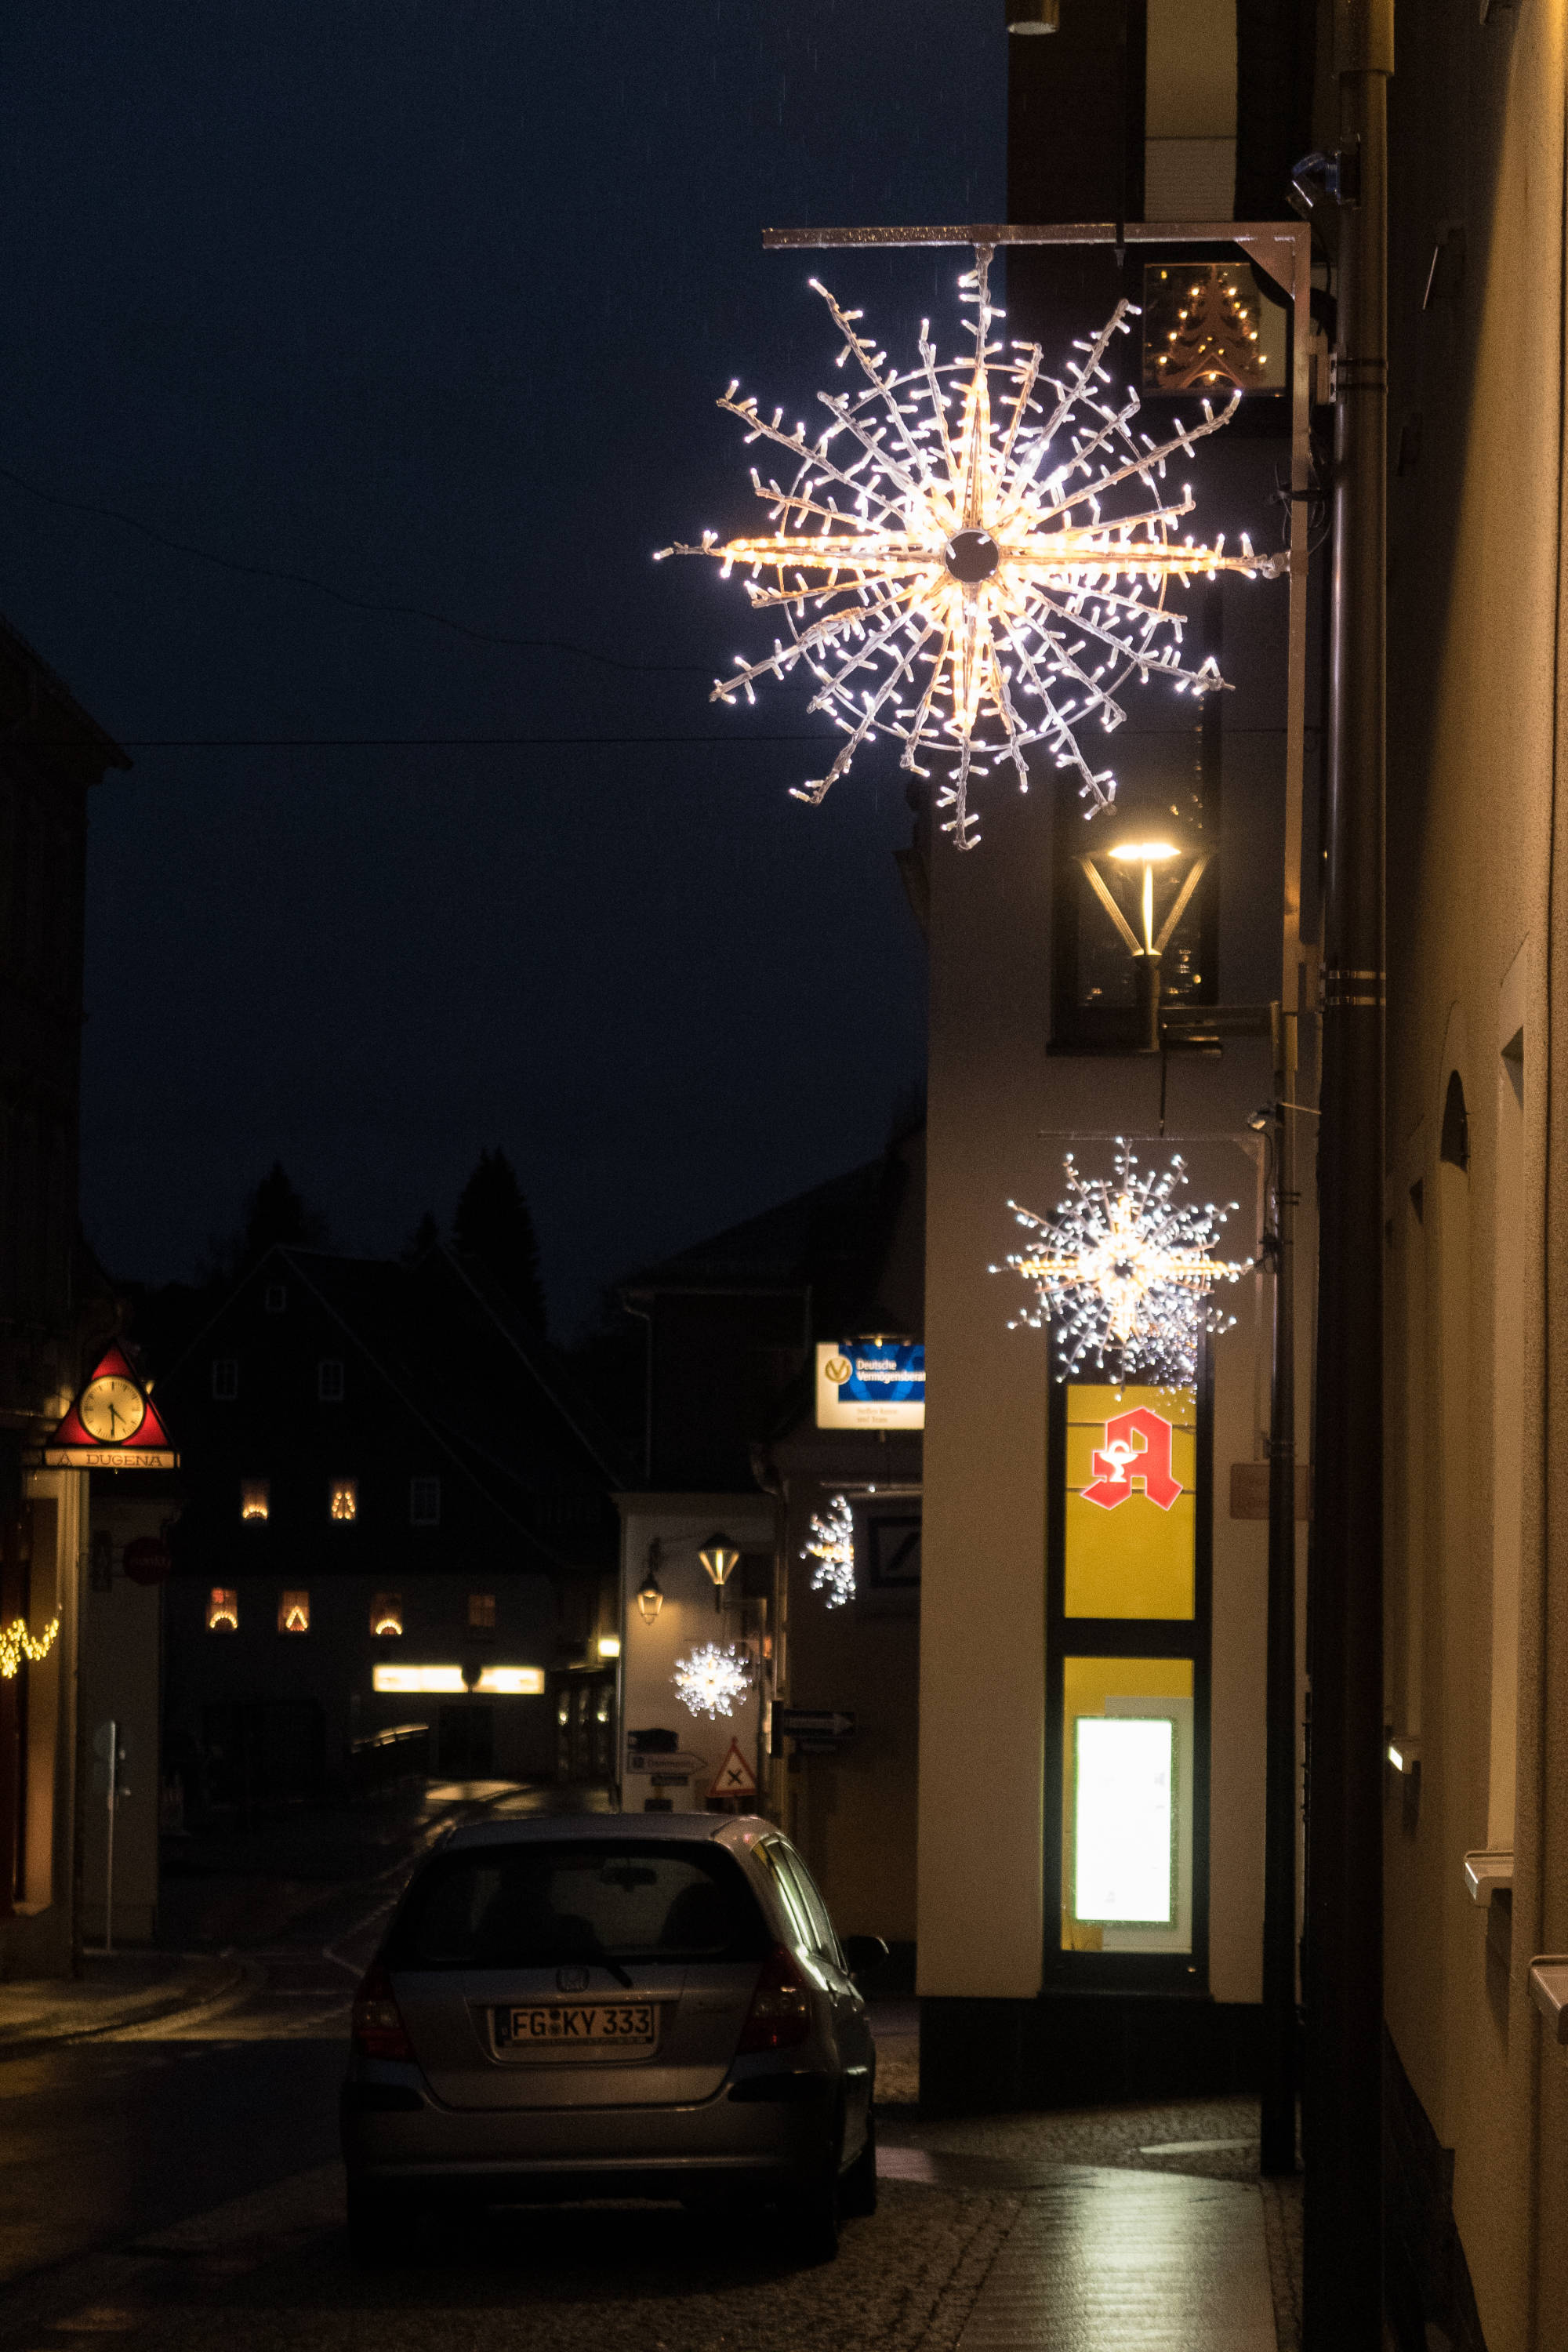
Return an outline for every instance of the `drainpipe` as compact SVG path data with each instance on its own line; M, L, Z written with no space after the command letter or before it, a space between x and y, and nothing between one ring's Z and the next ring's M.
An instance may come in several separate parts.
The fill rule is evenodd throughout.
M1309 1641L1312 1719L1307 1900L1304 2352L1380 2352L1383 2337L1381 2198L1383 1682L1382 1678L1384 1031L1384 814L1385 759L1386 162L1387 81L1394 68L1393 0L1335 0L1341 146L1332 161L1340 207L1328 793L1324 926L1318 1387Z

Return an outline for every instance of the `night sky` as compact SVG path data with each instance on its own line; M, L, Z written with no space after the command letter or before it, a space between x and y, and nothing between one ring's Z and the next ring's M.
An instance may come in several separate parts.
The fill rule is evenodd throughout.
M766 640L711 567L648 561L670 539L752 525L741 433L711 405L730 378L805 416L837 349L812 271L901 341L927 310L956 347L955 257L764 257L763 224L1003 216L1005 56L1000 12L971 0L27 0L9 19L0 139L0 607L136 761L93 797L89 897L82 1197L88 1235L117 1276L185 1276L275 1156L352 1250L395 1251L427 1205L444 1220L481 1145L507 1150L532 1202L557 1327L579 1327L607 1280L874 1153L923 1066L923 952L890 857L910 822L892 755L868 751L816 814L784 791L821 769L807 733L802 691L775 687L749 715L706 702L727 656ZM425 737L532 739L416 748Z

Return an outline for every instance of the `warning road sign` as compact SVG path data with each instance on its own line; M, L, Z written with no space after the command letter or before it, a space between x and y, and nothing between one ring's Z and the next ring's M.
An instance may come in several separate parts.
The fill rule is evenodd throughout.
M757 1791L757 1783L753 1773L739 1748L736 1739L732 1738L728 1751L710 1790L710 1796L754 1796Z

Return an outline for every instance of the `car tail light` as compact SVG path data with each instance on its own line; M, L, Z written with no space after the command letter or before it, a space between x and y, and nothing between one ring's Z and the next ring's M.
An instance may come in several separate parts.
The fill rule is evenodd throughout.
M395 1997L389 1973L380 1959L373 1963L358 1988L353 2007L352 2033L354 2050L366 2058L412 2060L415 2054Z
M808 1985L791 1952L779 1944L763 1963L737 2048L741 2053L773 2051L795 2047L807 2039L812 2025Z

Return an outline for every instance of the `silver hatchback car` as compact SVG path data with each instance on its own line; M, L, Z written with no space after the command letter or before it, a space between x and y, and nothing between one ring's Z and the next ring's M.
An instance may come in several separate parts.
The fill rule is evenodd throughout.
M887 1952L877 1937L838 1938L800 1855L769 1822L725 1815L547 1815L458 1829L414 1876L356 1997L342 2116L351 2241L363 2260L397 2252L421 2204L625 2197L775 2202L805 2251L824 2256L836 2248L839 2218L875 2210L874 2042L856 1978Z

